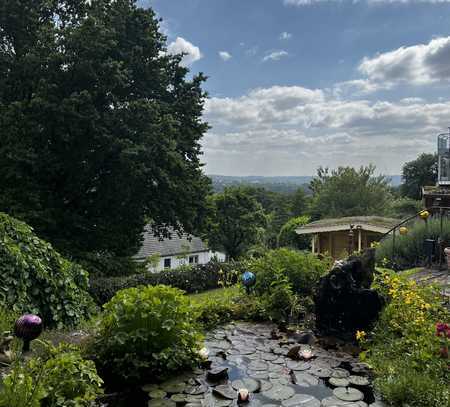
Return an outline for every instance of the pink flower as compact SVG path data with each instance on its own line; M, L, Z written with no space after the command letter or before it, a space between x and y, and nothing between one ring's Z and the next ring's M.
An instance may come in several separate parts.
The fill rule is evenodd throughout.
M450 334L450 328L448 324L444 323L437 323L436 326L436 335L439 336L450 337L449 332Z

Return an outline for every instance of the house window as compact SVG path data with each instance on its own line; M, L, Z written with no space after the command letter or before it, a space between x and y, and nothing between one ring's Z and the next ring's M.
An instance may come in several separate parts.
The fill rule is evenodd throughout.
M164 258L164 268L167 269L167 268L170 269L171 267L171 260L170 258L166 258L165 260Z
M194 255L196 256L189 256L189 264L198 264L199 259L198 255Z

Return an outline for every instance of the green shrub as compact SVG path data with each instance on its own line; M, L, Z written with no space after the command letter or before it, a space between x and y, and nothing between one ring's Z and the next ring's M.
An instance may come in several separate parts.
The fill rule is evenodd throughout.
M259 295L263 295L270 293L272 285L279 277L280 271L287 279L287 281L291 286L293 293L302 296L308 296L312 295L313 290L319 279L323 275L329 270L330 266L329 261L321 260L316 256L307 252L303 252L285 248L268 251L262 258L252 260L248 265L249 270L255 273L257 278L256 281L255 292Z
M431 239L438 240L440 233L440 220L436 218L430 219L426 223L422 220L417 220L408 226L408 233L405 235L401 235L397 232L395 238L395 249L393 250L392 236L384 239L377 248L376 255L376 259L378 264L386 265L400 269L406 269L423 265L425 261L424 242L425 239ZM443 224L443 247L450 245L450 220L444 217Z
M279 247L291 247L299 249L309 249L311 242L311 238L306 235L299 235L296 233L296 229L301 226L303 226L310 222L310 216L300 216L291 219L283 225L281 229L277 239Z
M17 318L20 315L8 310L4 307L0 306L0 339L3 332L10 331L14 330L13 329L14 323Z
M102 380L97 374L94 362L82 359L78 349L70 345L62 344L57 347L47 344L44 352L39 357L34 357L27 361L17 360L9 373L3 380L3 386L0 391L0 407L91 407L96 398L102 394Z
M198 350L201 338L198 329L195 310L181 290L163 285L153 286L142 286L119 291L104 307L104 312L100 320L99 330L93 341L88 347L88 352L92 355L104 378L118 384L130 382L139 382L164 376L183 368L192 366L198 359Z
M168 270L156 273L147 271L136 275L125 277L99 278L91 279L90 292L95 301L101 305L110 300L117 291L127 288L136 287L142 285L151 285L153 286L162 284L178 288L189 293L201 292L221 287L224 280L229 284L233 284L237 282L239 276L243 270L243 265L236 262L227 263L211 262L207 264L195 266L184 266L178 269Z
M0 212L0 273L2 277L0 283L0 303L18 313L31 312L41 316L46 326L53 326L74 325L87 316L93 305L92 300L87 292L88 284L88 275L80 266L65 259L54 250L50 244L38 238L28 225Z
M448 385L448 361L440 357L439 352L441 346L440 338L436 336L436 323L449 321L450 315L448 311L441 303L442 298L438 288L418 286L415 282L390 272L382 271L376 278L373 286L387 299L387 304L383 310L372 334L364 345L368 347L368 351L363 355L373 367L376 374L375 386L387 401L397 405L424 406L435 406L448 405L450 392Z

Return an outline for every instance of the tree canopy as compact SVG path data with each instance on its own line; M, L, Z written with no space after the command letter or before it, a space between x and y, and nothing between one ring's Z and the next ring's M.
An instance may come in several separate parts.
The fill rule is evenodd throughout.
M422 153L415 160L405 163L402 169L402 177L403 183L401 186L401 191L403 195L413 199L420 199L421 195L421 188L424 186L436 185L438 171L437 164L437 154L432 154Z
M236 259L241 255L253 244L257 243L259 238L264 231L263 229L266 225L266 217L260 203L250 194L246 188L232 187L226 189L221 193L216 194L211 197L212 212L210 219L207 236L208 242L213 249L220 250L224 250L230 259Z
M331 171L327 168L320 167L316 177L312 180L310 185L313 195L310 212L314 219L364 215L382 215L391 197L388 180L384 175L374 176L376 167L371 165L357 169L350 167L341 167Z
M144 223L151 220L155 225L169 225L193 233L205 212L205 198L209 188L209 181L202 173L200 161L200 140L208 126L201 118L205 96L200 86L205 78L200 74L189 79L188 70L181 65L181 56L169 56L166 51L166 38L159 32L159 23L152 10L139 8L134 0L60 0L14 1L0 0L0 179L0 209L26 221L34 227L39 235L53 243L58 249L74 254L92 251L113 253L122 256L133 254L137 250Z

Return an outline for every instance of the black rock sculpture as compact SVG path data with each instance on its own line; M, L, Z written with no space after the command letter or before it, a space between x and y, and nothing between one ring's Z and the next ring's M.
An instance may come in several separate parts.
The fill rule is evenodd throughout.
M369 289L373 281L375 266L375 249L368 249L362 255L349 257L346 261L336 264L330 273L320 279L314 299L316 316L316 327L321 333L334 334L354 334L356 330L368 329L377 318L383 306L383 300L376 291Z

